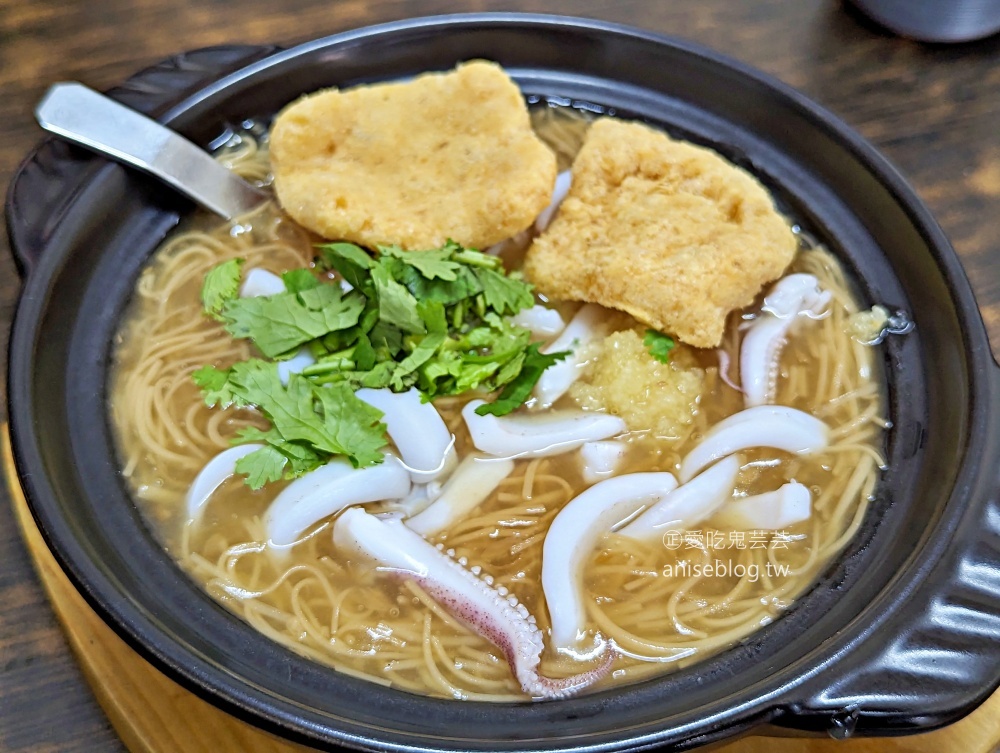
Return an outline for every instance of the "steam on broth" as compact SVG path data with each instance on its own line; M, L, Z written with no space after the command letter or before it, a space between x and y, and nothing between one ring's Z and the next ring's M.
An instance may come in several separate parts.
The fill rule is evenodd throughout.
M230 477L215 491L196 524L188 522L184 497L197 475L245 427L268 428L254 409L208 409L190 374L207 364L224 367L252 356L248 341L234 339L204 313L199 293L207 272L224 260L245 258L245 268L280 272L312 265L318 239L291 220L273 203L231 225L201 216L168 240L142 275L118 344L110 407L126 480L155 531L184 569L218 600L270 638L307 657L371 681L422 694L489 701L525 699L503 649L471 630L413 578L390 578L371 563L336 548L330 518L318 523L285 558L269 553L264 518L270 503L290 482L278 481L252 492L239 477ZM612 666L595 687L630 683L687 666L730 646L777 617L810 586L857 531L877 480L884 419L880 376L869 348L847 334L858 307L849 281L835 257L800 234L800 248L788 272L812 274L832 299L823 315L787 339L774 402L818 417L832 428L827 448L803 455L762 447L741 450L736 499L770 492L795 481L812 495L809 518L774 530L739 531L714 527L712 516L688 529L670 527L648 542L609 532L585 558L583 573L587 623L580 651L556 651L547 642L538 671L549 678L566 677L594 667L593 652L604 641L616 648ZM513 469L474 511L428 539L487 572L534 616L543 637L551 627L542 586L542 553L547 531L560 510L595 482L577 451L513 461ZM729 384L725 364L735 375L745 328L760 317L761 302L730 315L719 351L678 344L670 353L670 369L695 376L698 388L665 433L629 428L619 437L620 465L597 478L680 469L683 459L720 421L744 410L745 396ZM585 351L582 382L558 399L554 408L598 407L585 398L601 388L637 405L637 415L659 406L655 386L667 371L644 377L614 358L635 358L627 340L642 338L645 327L628 315L605 309L603 326L620 334L621 348ZM568 108L540 106L531 111L533 129L557 155L559 171L568 169L582 144L590 119ZM231 140L218 156L240 174L266 184L270 173L266 141L244 133ZM434 406L453 435L459 459L475 451L462 410L477 393L435 399ZM501 251L508 266L520 266L526 238L506 243ZM607 373L629 372L629 380L601 384L601 358ZM550 302L568 322L580 304ZM647 377L652 388L619 394ZM369 512L398 509L389 502L367 507Z

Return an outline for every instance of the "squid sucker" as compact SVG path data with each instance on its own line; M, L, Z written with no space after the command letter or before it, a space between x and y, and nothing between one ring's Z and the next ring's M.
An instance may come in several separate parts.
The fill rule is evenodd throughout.
M445 552L431 544L396 519L381 519L358 508L349 508L338 517L333 530L334 543L339 549L354 552L374 561L379 567L414 581L448 612L501 649L523 691L535 700L567 698L608 675L616 653L610 645L606 646L599 664L594 668L566 678L554 679L539 674L538 668L544 644L542 633L533 617L504 586L494 586L492 577L482 574L479 567L468 568L466 558L452 559L453 551Z

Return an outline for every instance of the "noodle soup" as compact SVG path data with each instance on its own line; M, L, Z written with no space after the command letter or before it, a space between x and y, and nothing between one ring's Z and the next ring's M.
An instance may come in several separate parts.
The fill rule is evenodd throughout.
M155 531L180 565L214 597L267 636L296 652L343 672L412 692L459 699L510 701L526 698L502 648L471 629L413 578L391 578L369 561L340 551L331 538L332 518L312 526L288 556L273 557L264 521L269 505L289 483L281 480L253 492L236 476L219 486L196 524L189 521L184 498L200 470L244 428L268 426L253 409L210 410L190 374L208 363L222 368L251 356L251 347L203 315L199 291L208 271L227 259L244 258L246 267L280 272L312 264L318 240L270 204L232 226L202 217L166 241L142 276L118 348L110 408L127 481ZM881 382L870 349L849 334L859 308L843 271L833 255L803 239L790 271L813 275L832 298L826 314L810 324L808 336L791 336L783 352L775 402L818 417L831 428L828 447L812 454L795 454L764 447L743 450L735 498L767 493L793 481L810 490L809 518L775 530L738 530L714 523L712 515L693 527L663 527L654 539L641 541L610 531L585 558L582 577L587 621L579 652L558 651L548 644L541 656L540 673L560 679L592 666L594 646L614 645L612 667L592 687L630 683L682 667L730 646L775 619L807 589L856 532L877 481L883 428ZM513 469L472 512L429 539L489 574L531 614L544 637L551 627L541 582L544 539L558 512L594 483L577 452L513 460ZM728 382L727 365L739 363L742 332L760 313L759 303L730 315L719 351L678 344L670 353L672 367L699 380L684 414L660 430L630 428L615 439L625 449L614 475L676 470L720 421L743 410L744 396ZM589 121L570 110L544 107L533 110L533 124L566 169L579 149ZM264 181L269 173L266 146L244 133L219 155L239 173ZM458 458L476 450L462 413L475 393L435 399L434 406L453 435ZM601 359L617 358L607 349L587 354L580 385L558 399L555 408L583 408L601 380ZM628 315L606 310L603 324L625 351L645 328ZM500 250L508 266L518 267L525 244L515 239ZM638 415L660 404L654 388L633 401ZM556 305L566 319L578 311L578 303ZM628 367L610 360L605 371L623 373ZM368 507L371 512L394 510L388 503Z

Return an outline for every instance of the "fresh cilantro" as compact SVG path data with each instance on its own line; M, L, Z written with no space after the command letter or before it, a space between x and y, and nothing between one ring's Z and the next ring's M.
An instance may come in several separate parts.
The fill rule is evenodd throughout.
M320 253L320 261L325 268L335 270L354 288L358 289L363 287L368 278L368 272L375 263L372 259L362 248L350 243L334 243L317 246Z
M231 442L235 445L251 443L260 443L276 445L281 444L282 440L280 436L273 428L268 430L264 431L252 426L241 429L237 431L237 438Z
M329 333L320 340L309 344L313 356L318 359L329 353L345 349L357 343L361 337L370 332L377 323L379 314L377 304L368 299L356 325Z
M455 379L462 371L462 362L459 354L452 350L440 349L435 359L424 365L420 372L420 387L424 394L430 397L440 394L454 394L449 386L454 384Z
M654 359L662 363L668 363L670 351L677 345L673 339L653 329L647 329L643 341Z
M206 366L193 372L192 377L195 383L203 392L205 404L209 407L217 407L226 408L234 403L234 396L229 386L230 369L221 370L211 366Z
M570 355L569 350L550 354L540 354L538 343L533 343L526 349L524 357L524 363L518 375L503 389L498 397L494 402L481 405L476 410L477 415L484 415L491 414L497 416L507 415L526 401L530 395L532 390L545 369Z
M327 387L313 388L322 408L325 424L336 444L319 448L328 450L333 454L346 455L357 468L381 462L383 458L380 449L386 445L385 426L380 420L384 413L356 397L352 388L344 382Z
M235 469L238 474L246 476L246 484L254 490L260 489L267 483L283 479L283 471L289 460L279 450L272 446L267 445L244 456L237 461Z
M498 388L507 384L517 377L521 373L525 363L528 352L527 350L520 350L511 358L498 369L494 378L494 386Z
M419 300L432 300L437 301L447 306L464 303L467 309L467 299L472 298L483 291L483 287L472 270L465 266L460 267L453 281L425 278L415 266L405 266L399 272L399 281Z
M491 361L480 363L464 361L461 366L451 390L459 394L486 386L491 376L501 367L497 361Z
M325 461L314 450L303 444L284 440L278 431L272 428L267 431L262 431L254 427L248 427L241 430L233 444L262 443L268 446L247 455L237 463L236 469L239 474L247 476L246 482L252 489L258 489L264 484L284 478L289 479L295 478L322 465Z
M377 358L377 354L367 334L362 333L359 337L353 349L351 354L356 369L363 372L371 370L375 366Z
M351 243L334 243L318 246L317 268L334 271L354 289L344 294L340 283L323 279L306 268L284 273L285 292L266 297L238 298L240 263L231 261L211 271L202 294L207 312L219 319L232 336L250 340L266 360L255 358L221 369L208 365L192 375L209 407L255 407L270 426L266 429L243 429L234 443L258 442L265 446L242 458L237 469L254 489L282 478L295 478L324 464L333 456L345 456L358 467L381 462L387 440L381 412L354 396L359 387L402 391L417 385L425 399L474 391L500 392L498 399L479 411L503 416L524 403L543 370L566 354L541 355L528 330L511 324L508 317L534 304L531 287L516 276L507 276L499 259L450 241L437 250L408 252L393 246L380 247L374 255ZM282 384L275 359L287 357L304 347L316 361Z
M534 303L531 286L526 283L505 276L500 272L490 269L481 268L475 270L475 274L483 289L486 305L502 315L514 315L523 309L531 307Z
M437 278L446 281L455 281L461 264L450 260L453 253L453 245L447 245L441 249L429 251L410 252L404 251L396 246L380 246L379 250L381 255L395 258L410 266L414 267L423 278L430 280Z
M378 352L387 353L391 358L396 356L403 350L403 334L400 329L379 320L372 328L369 333L369 338L374 349Z
M241 276L241 270L244 260L237 258L222 263L216 266L207 273L201 289L201 298L205 313L214 318L218 318L223 306L229 301L237 298Z
M316 469L326 462L314 449L304 444L292 442L281 441L274 444L288 460L288 465L285 474L286 478L296 478L309 471Z
M411 351L398 365L393 372L390 384L396 392L410 388L418 379L414 373L418 368L430 360L447 339L448 329L444 306L437 301L425 301L417 305L417 313L423 323L427 334L414 344Z
M371 278L374 283L379 305L379 320L386 324L395 326L404 332L422 333L426 330L417 310L417 299L402 285L392 278L389 264L380 263L371 269Z
M365 387L373 389L382 389L390 386L395 368L395 362L391 361L384 361L377 364L369 371L365 373L360 373L353 377L352 381L356 383L358 387Z
M464 249L456 243L450 241L446 246L452 250L452 258L472 267L479 267L497 270L502 269L502 261L497 257L472 249Z
M380 421L382 413L355 396L352 388L347 384L319 385L300 375L292 374L286 386L281 383L275 363L253 359L235 364L228 372L199 370L201 383L208 384L218 392L225 389L231 397L230 403L240 406L255 406L273 426L272 431L246 430L240 434L238 442L264 441L280 452L291 465L295 475L318 466L322 457L345 455L356 465L370 465L381 461L380 449L386 444L385 427ZM266 454L262 453L253 461L247 461L243 468L253 468L260 478L273 476L278 461L268 452L266 468L262 464ZM226 384L220 388L221 375L226 375Z
M440 302L432 301L425 301L418 303L417 310L427 332L433 334L448 335L448 326L445 308Z
M265 356L274 358L310 341L323 336L332 331L339 330L355 325L365 305L365 298L355 291L343 296L338 286L324 284L296 293L288 292L275 295L235 299L227 302L222 308L221 317L228 332L235 337L250 339Z
M458 346L463 352L463 360L469 363L484 363L492 361L504 361L524 351L530 341L530 332L522 328L508 325L505 321L488 327L482 326L471 330L462 338L457 341Z
M286 441L299 441L329 455L347 455L355 465L367 465L380 460L377 450L385 445L384 425L379 422L382 413L354 396L353 391L346 385L317 386L298 373L290 376L287 386L282 385L274 365L258 360L250 360L233 365L230 381L234 391L243 402L257 406ZM318 399L321 410L315 407Z
M297 293L315 288L320 285L319 281L308 269L296 269L283 273L282 278L286 291L290 293Z

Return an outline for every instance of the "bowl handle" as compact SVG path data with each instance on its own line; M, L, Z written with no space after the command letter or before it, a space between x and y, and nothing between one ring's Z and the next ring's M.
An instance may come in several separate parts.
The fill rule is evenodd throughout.
M952 536L914 576L896 585L883 602L885 608L868 611L869 627L838 649L833 659L788 693L772 722L776 725L844 738L856 733L901 734L932 729L953 722L970 712L1000 687L1000 420L1000 366L985 373L976 411L986 418L972 431L981 431L985 439L968 485L956 491L952 504L963 505Z
M86 150L55 139L49 139L40 143L20 164L8 189L5 208L10 245L20 276L25 278L50 240L50 236L76 195L109 161ZM174 56L141 71L107 92L108 96L155 119L189 95L222 77L272 54L281 49L275 46L228 45L199 49Z

